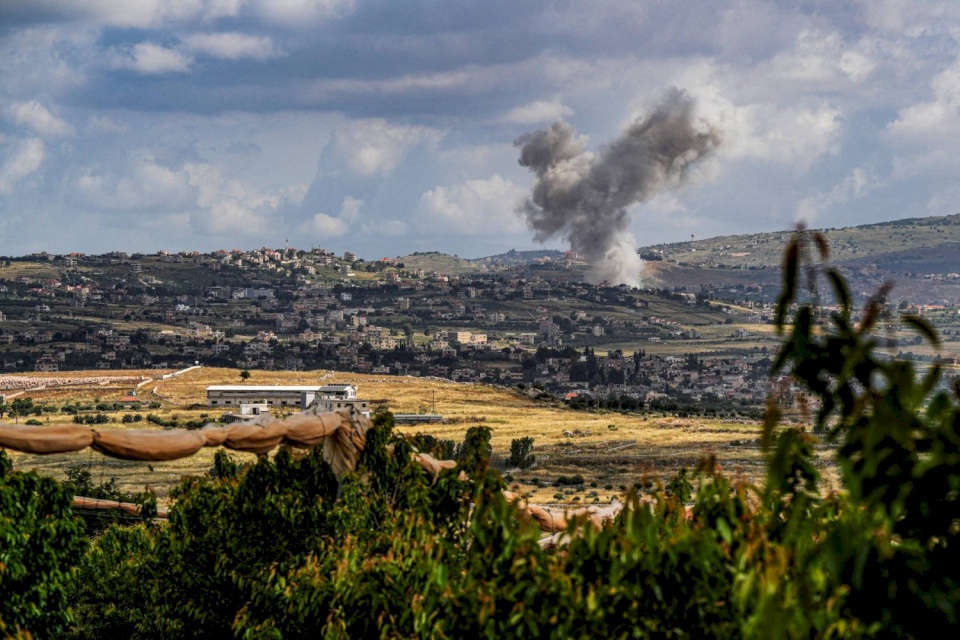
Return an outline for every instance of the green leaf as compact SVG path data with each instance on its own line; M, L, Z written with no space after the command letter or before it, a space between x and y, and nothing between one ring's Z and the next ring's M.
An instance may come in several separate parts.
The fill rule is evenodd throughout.
M826 273L831 282L835 294L845 317L850 313L851 300L851 294L844 279L836 269L828 269Z
M904 323L914 329L930 342L935 347L941 346L941 340L934 327L926 319L912 314L902 315L901 319Z
M716 527L718 532L726 544L731 544L733 539L733 533L729 525L725 519L721 517L716 520Z

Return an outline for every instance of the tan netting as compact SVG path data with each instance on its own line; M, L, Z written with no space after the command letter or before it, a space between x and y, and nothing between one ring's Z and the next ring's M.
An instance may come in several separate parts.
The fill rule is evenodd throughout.
M73 497L73 507L77 509L106 510L117 510L134 515L140 515L142 509L140 505L134 503L120 502L109 500L78 496ZM163 508L158 508L156 517L160 519L166 519L168 516L168 511Z
M283 422L273 421L265 424L239 424L226 427L228 434L223 446L233 450L257 454L264 454L277 447L281 442L286 434L286 428Z
M320 445L328 436L341 427L344 418L338 413L324 413L322 414L299 414L288 417L283 423L287 426L287 430L284 441L289 444L296 447L314 447Z
M364 416L348 408L336 412L341 418L341 426L323 441L323 458L332 467L334 472L338 477L347 472L355 469L361 451L366 447L366 433L371 425L370 420Z
M93 435L90 428L77 425L42 426L0 425L0 447L31 454L55 454L79 451L90 446L93 440Z
M516 504L520 513L536 521L542 531L557 532L567 531L571 520L575 518L583 519L595 526L601 527L605 521L612 519L622 510L622 504L616 501L608 506L592 506L568 509L554 509L530 504L515 492L505 491L504 495L507 500Z
M223 446L229 449L257 454L265 454L283 442L300 447L324 446L323 456L333 467L338 476L355 469L359 455L366 443L365 435L370 426L370 420L350 408L336 412L319 413L310 410L281 420L265 417L255 423L224 426L210 424L197 431L161 430L92 429L81 425L41 426L0 425L0 446L25 453L46 454L78 451L90 446L107 455L122 459L144 461L166 461L190 456L203 447Z
M151 461L168 461L190 456L200 450L205 445L205 438L199 431L171 430L172 431L103 429L93 431L93 448L108 456L126 460Z
M456 468L457 464L454 460L439 460L430 454L422 453L412 453L411 457L414 461L434 476L434 481L442 470Z
M168 461L193 455L203 447L222 446L235 450L263 455L283 442L298 447L323 446L323 457L338 477L356 469L358 459L366 444L366 434L371 426L370 420L349 407L337 412L319 413L313 409L281 420L265 417L255 423L224 426L210 424L198 430L154 430L92 429L81 425L39 426L0 425L0 446L25 453L46 454L79 451L89 446L105 455L126 460L147 461ZM516 504L522 517L533 519L543 531L555 534L541 541L541 546L550 547L569 543L568 527L575 517L599 527L622 511L622 505L617 501L606 507L593 506L571 509L556 509L530 504L518 494L506 490L505 497ZM410 457L436 479L443 470L458 467L454 460L440 460L426 453L413 452ZM110 501L96 501L86 498L77 498L83 508L112 508L127 511L138 507ZM467 477L461 469L459 478L464 481ZM392 455L393 446L387 446Z
M205 439L204 447L211 447L222 446L226 440L229 434L227 429L218 425L208 424L199 430L199 432Z

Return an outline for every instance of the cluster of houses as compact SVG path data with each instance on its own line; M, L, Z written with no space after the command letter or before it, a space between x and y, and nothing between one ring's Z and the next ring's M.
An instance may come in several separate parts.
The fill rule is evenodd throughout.
M763 338L738 325L770 323L773 294L764 283L698 287L695 291L596 286L583 283L575 273L557 272L548 259L527 268L489 269L458 276L408 269L398 258L364 262L349 251L340 256L324 250L260 249L252 251L135 255L116 252L99 256L39 254L30 258L47 266L40 277L21 276L0 282L0 368L10 371L36 370L176 368L196 363L252 369L333 369L387 375L433 376L466 382L535 386L558 397L623 395L651 402L661 399L758 403L780 382L769 378ZM657 343L689 344L691 354L705 331L722 332L730 346L725 356L695 359L645 354ZM614 349L602 356L606 345L634 345L632 356ZM557 262L577 263L577 255ZM203 277L182 277L191 270Z

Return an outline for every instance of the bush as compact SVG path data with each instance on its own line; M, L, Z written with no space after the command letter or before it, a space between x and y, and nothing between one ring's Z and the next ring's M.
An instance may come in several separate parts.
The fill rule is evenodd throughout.
M585 483L584 479L581 475L577 474L572 476L561 475L556 478L554 482L554 486L579 486Z
M72 493L52 479L41 477L34 473L11 472L12 465L4 452L0 451L0 567L0 634L18 637L18 630L28 631L37 637L63 637L74 620L73 612L69 606L76 573L75 567L82 557L87 544L81 521L72 516Z
M532 453L534 441L533 437L522 437L524 438L514 439L511 442L510 456L508 462L508 466L514 468L527 469L531 467L535 464L536 458Z

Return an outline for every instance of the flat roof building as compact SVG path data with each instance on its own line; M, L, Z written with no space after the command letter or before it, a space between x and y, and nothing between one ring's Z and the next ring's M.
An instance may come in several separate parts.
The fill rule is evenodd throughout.
M298 386L290 385L214 385L207 387L207 403L212 406L231 406L249 404L298 408L302 410L313 406L322 411L331 411L352 406L364 415L369 416L369 401L358 399L356 386L348 384L331 384L329 385Z

